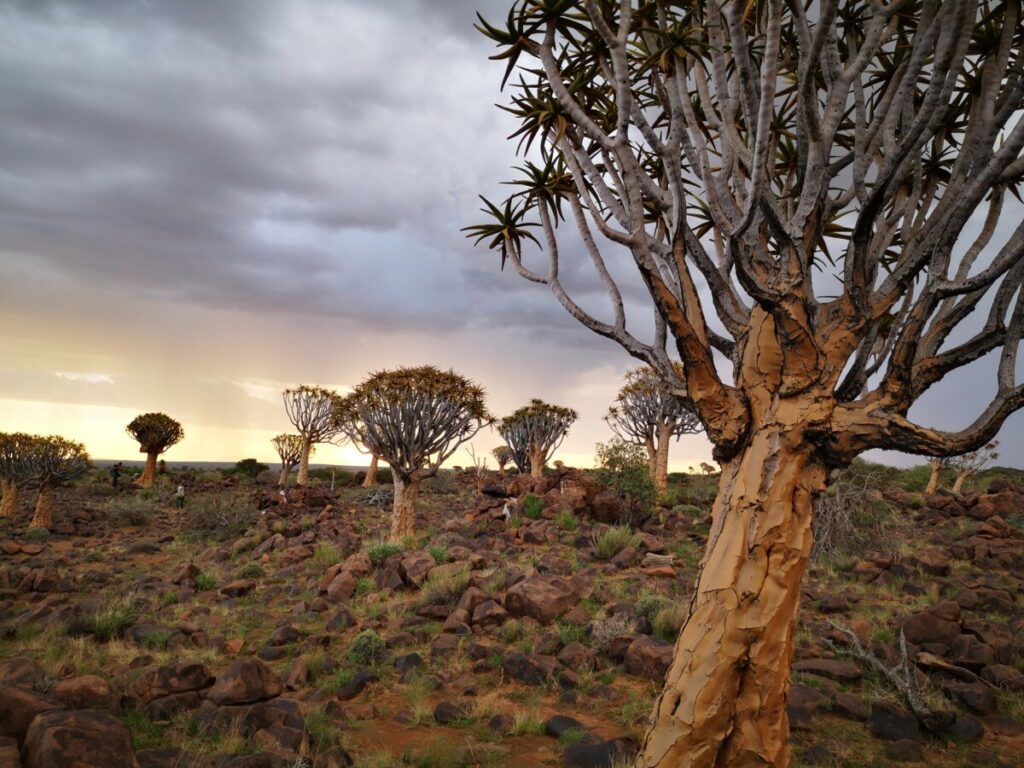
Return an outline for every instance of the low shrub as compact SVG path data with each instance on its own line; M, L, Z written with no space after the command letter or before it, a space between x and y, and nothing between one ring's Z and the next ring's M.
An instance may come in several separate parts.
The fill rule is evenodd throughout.
M200 572L195 577L193 581L194 587L197 592L209 591L215 589L217 585L217 579L211 574L204 572Z
M140 495L133 494L117 496L109 499L102 505L102 509L109 522L115 526L142 526L150 523L156 510L156 504L153 500L144 498Z
M563 510L555 517L554 521L557 526L563 530L574 531L578 529L579 524L572 512L568 510Z
M135 623L138 613L133 596L128 595L110 597L87 612L71 619L67 625L67 634L76 637L91 635L97 640L104 642L121 637L126 630Z
M241 537L258 520L258 512L249 499L239 495L208 494L199 496L189 501L182 512L182 537L187 540L207 540L224 541Z
M628 526L612 526L600 535L595 542L596 556L600 559L608 560L614 557L627 547L635 545L636 536Z
M400 545L396 543L383 540L379 540L372 543L366 548L366 552L374 566L379 567L391 556L403 552L404 548Z
M421 588L421 601L423 605L447 605L453 608L469 585L470 573L468 568L453 574L435 575L428 576Z
M256 563L250 563L243 567L239 572L238 577L241 579L256 579L264 577L265 572L262 566Z
M537 495L529 494L523 498L521 509L523 517L533 520L539 519L544 508L544 503Z
M374 630L365 630L355 637L348 649L347 656L352 663L363 665L370 665L383 659L386 651L386 644L382 637Z
M658 611L651 623L655 636L670 642L675 642L683 625L688 617L689 613L688 601L669 604Z
M612 643L616 638L624 636L635 636L637 632L637 626L634 620L618 616L595 621L591 623L590 639L592 648L599 653L606 653L610 648Z
M342 553L340 549L331 542L323 541L316 544L312 558L314 565L321 569L325 569L341 561Z

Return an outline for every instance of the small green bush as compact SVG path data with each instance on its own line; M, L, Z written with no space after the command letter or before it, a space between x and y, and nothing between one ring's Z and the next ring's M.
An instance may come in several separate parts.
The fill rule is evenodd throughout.
M156 510L156 505L154 501L133 494L114 497L109 499L103 504L102 508L107 518L112 525L119 526L142 526L150 523Z
M651 479L645 451L641 446L616 438L606 443L597 443L595 450L597 468L594 474L597 483L613 489L621 496L633 500L648 509L654 502L656 497L656 489Z
M666 606L657 613L651 623L655 635L664 640L674 643L689 614L689 606L685 603L678 603Z
M67 634L74 636L92 635L95 639L105 642L122 636L125 630L133 624L137 617L137 611L132 598L127 596L115 596L96 606L91 612L76 618L69 622L67 628Z
M555 524L560 528L564 530L573 531L577 530L579 526L578 522L570 510L561 510L554 520Z
M374 566L380 567L390 556L404 552L402 545L384 540L379 540L372 543L367 547L366 552Z
M383 659L386 651L386 644L382 637L373 630L365 630L356 636L349 648L347 654L348 659L355 664L368 665L378 662Z
M533 520L539 519L544 508L544 503L540 498L533 494L529 494L524 497L522 504L522 514L527 518Z
M45 540L50 535L48 529L41 527L37 527L33 528L29 528L23 535L22 538L27 541L38 541Z
M258 520L258 511L250 499L243 495L205 494L192 499L182 512L182 538L188 541L225 541L242 537Z
M447 549L443 547L429 547L428 551L438 565L445 563L447 559Z
M609 560L628 547L635 545L636 536L628 526L613 526L606 530L596 541L596 556L600 559Z
M421 587L421 602L425 605L447 605L453 608L468 586L470 575L469 568L455 573L428 577Z
M341 550L331 542L323 541L317 543L314 550L312 561L318 568L325 569L341 561L342 555Z
M205 572L200 572L195 577L193 581L194 587L197 592L209 591L215 589L217 585L217 579L212 575Z
M238 577L241 579L256 579L264 577L265 573L263 568L260 564L254 563L250 563L243 567L239 572Z
M638 618L645 619L653 625L656 617L659 613L670 605L670 601L662 595L649 594L641 597L635 604L635 611Z
M699 518L704 516L703 510L698 506L690 504L681 504L673 507L673 512L695 518Z

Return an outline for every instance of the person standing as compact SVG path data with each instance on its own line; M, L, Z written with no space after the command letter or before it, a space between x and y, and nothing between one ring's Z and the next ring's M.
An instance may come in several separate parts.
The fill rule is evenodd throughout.
M118 488L118 483L121 473L120 467L122 463L118 462L111 467L109 471L111 482L113 488Z
M185 488L183 484L178 484L175 495L175 504L178 509L183 509L185 502Z

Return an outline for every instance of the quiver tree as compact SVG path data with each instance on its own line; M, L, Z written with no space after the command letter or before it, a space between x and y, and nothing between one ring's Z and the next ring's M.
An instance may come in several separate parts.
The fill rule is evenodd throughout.
M517 1L503 26L479 26L498 45L507 80L519 70L507 109L519 119L520 148L532 151L505 204L486 203L487 222L468 229L529 280L547 287L574 318L657 370L675 392L691 396L723 470L694 599L637 763L642 766L785 766L790 759L786 705L800 584L810 550L813 503L831 473L867 449L884 448L931 456L961 454L985 446L1024 399L1015 371L1024 314L1024 217L1014 203L1024 172L1024 33L1019 2L833 0L693 3ZM931 385L990 352L995 360L995 395L970 424L949 432L920 424L907 413ZM635 317L628 326L623 291L606 264L610 257L636 267L629 291L646 290L653 316L650 334ZM561 276L580 271L560 261L583 253L609 299L606 311L589 295L585 307L571 296ZM539 239L547 256L538 262L524 251ZM571 248L559 249L569 222Z
M28 470L29 482L38 488L38 497L34 515L30 527L50 528L53 521L53 492L55 487L72 480L84 473L90 466L89 456L82 444L55 435L43 438L37 438L32 441L28 457L29 466Z
M538 399L531 399L530 404L519 409L499 422L497 430L512 452L513 458L521 472L529 471L533 478L542 478L544 467L566 436L571 425L579 416L574 410L546 403Z
M941 479L942 472L950 466L950 460L946 457L933 457L928 461L931 469L928 483L925 490L926 494L933 494L937 492Z
M372 454L370 464L366 474L360 487L369 488L376 484L376 480L379 466L379 459L377 455Z
M499 473L499 477L504 478L506 473L506 467L513 458L512 451L507 445L496 446L492 451L492 455L495 459Z
M301 459L303 448L303 439L301 435L293 434L280 434L270 439L281 461L281 470L279 476L279 485L283 486L287 485L289 475ZM314 448L310 446L310 455L312 455Z
M615 405L610 408L604 419L620 439L645 447L650 475L657 493L663 494L667 491L669 442L686 434L697 434L702 428L694 404L689 398L674 394L653 368L643 367L627 372L625 385L619 391Z
M126 430L140 445L140 452L147 455L144 471L136 483L141 487L147 488L153 486L159 455L183 439L184 431L180 423L163 413L147 413L138 416L126 426Z
M298 467L297 485L306 485L308 481L308 471L309 459L315 444L330 441L339 435L332 421L332 410L334 402L338 396L334 391L318 387L302 385L293 389L286 389L283 393L283 400L287 416L302 438L302 447Z
M974 475L988 464L998 458L998 441L994 440L977 450L950 459L949 464L954 470L956 474L952 492L960 493L966 480Z
M390 536L391 540L398 541L414 533L415 515L414 505L421 481L437 474L440 467L462 444L470 440L491 420L485 408L483 390L467 379L451 371L446 372L430 366L376 372L335 404L333 424L350 439L390 464L394 481L394 497Z
M23 433L0 433L0 518L10 518L16 514L20 486L29 478L31 471L31 461L36 445L43 438Z

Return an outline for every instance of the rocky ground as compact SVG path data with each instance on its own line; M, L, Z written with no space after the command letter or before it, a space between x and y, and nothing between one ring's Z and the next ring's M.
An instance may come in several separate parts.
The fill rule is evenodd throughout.
M58 520L50 533L28 530L28 498L15 521L0 521L0 766L182 766L337 766L626 765L636 749L686 609L708 528L714 478L688 478L670 491L672 504L649 515L629 510L579 472L561 469L537 485L528 479L487 477L481 493L472 474L447 473L430 482L421 497L420 537L397 548L385 544L389 486L293 489L286 501L269 485L189 476L190 502L181 512L168 505L173 477L154 492L109 489L100 473L62 492ZM796 766L1024 766L1024 494L999 481L982 494L924 496L893 489L871 502L888 510L872 547L815 559L806 578L789 715Z

